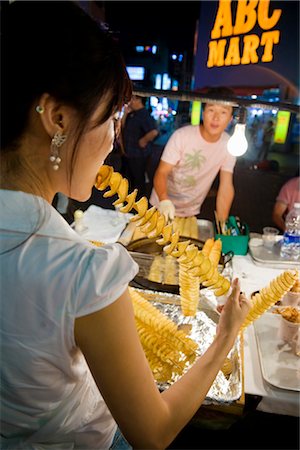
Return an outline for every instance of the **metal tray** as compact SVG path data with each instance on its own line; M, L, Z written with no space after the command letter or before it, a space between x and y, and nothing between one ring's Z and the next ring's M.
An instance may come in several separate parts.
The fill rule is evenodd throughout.
M299 357L294 354L291 349L290 346L279 339L278 334L280 315L270 313L266 313L254 322L254 326L263 378L270 384L278 388L295 391L300 391L300 372Z
M127 246L127 250L131 252L135 252L157 256L163 254L163 246L160 245L155 241L159 238L152 238L152 239L145 237L146 238L141 238L131 242ZM198 246L201 250L205 242L198 239L181 236L179 241L185 241L189 240L191 244Z
M204 219L197 219L198 227L198 235L200 240L204 242L209 238L211 238L215 235L213 223L211 221Z
M278 236L278 240L271 249L267 249L267 248L263 246L263 242L261 238L256 238L250 239L249 244L249 252L255 264L261 266L267 266L273 268L292 269L296 268L300 268L300 261L290 260L285 259L280 256L280 252L282 236Z
M147 290L135 289L140 293L163 313L178 325L189 325L191 331L189 335L198 345L198 356L203 354L214 340L219 315L214 313L214 311L207 309L207 304L204 297L200 297L199 308L196 317L186 317L182 315L180 307L180 296L168 293L156 292ZM219 371L205 399L204 404L211 405L229 404L241 398L244 392L243 381L243 369L242 356L243 352L241 335L236 340L234 345L228 356L232 365L232 372L228 378L225 377L222 371ZM165 383L163 384L158 384L159 390L165 390L173 383ZM175 378L173 382L178 381Z

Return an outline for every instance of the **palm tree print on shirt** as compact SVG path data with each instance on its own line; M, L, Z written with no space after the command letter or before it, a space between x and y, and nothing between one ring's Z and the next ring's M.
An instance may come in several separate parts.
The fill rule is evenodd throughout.
M206 161L206 157L202 155L202 150L193 150L193 152L189 153L186 154L184 158L183 166L187 173L187 175L183 176L182 181L181 179L181 184L187 187L194 187L196 184L196 177L191 174L191 170L192 171L196 169L198 173L198 171L201 167Z
M183 164L186 168L191 169L200 169L203 164L206 160L206 157L202 155L203 150L195 150L191 153L187 153L184 158L184 162Z

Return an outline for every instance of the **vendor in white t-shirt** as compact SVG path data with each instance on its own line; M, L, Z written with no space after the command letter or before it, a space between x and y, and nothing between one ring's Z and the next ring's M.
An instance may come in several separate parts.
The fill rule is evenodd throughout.
M234 197L233 174L236 158L228 154L227 145L229 135L224 131L232 119L233 107L227 104L213 102L205 104L203 112L203 122L200 126L188 125L176 130L169 140L162 154L160 162L154 177L154 187L151 194L150 203L158 208L168 219L172 219L176 216L185 217L200 214L200 209L218 173L220 174L216 203L216 209L219 220L227 220ZM219 97L232 96L231 88L212 88L208 93Z

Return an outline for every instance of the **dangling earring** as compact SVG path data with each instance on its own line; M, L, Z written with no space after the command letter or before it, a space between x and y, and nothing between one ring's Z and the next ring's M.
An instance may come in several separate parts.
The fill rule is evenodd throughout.
M59 169L59 165L61 161L61 159L59 156L59 149L67 139L67 135L62 134L61 132L57 131L51 141L51 148L50 146L51 153L49 158L50 160L53 164L53 170L57 171Z

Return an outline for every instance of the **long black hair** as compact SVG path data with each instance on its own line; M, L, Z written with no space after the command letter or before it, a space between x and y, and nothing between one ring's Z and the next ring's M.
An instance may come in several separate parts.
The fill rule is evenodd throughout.
M71 1L17 1L10 4L8 2L2 3L1 20L1 95L2 99L1 128L1 151L14 150L18 145L19 140L26 128L29 116L29 110L43 93L47 93L63 103L74 108L79 116L78 139L83 132L90 117L103 97L109 95L110 101L99 124L103 123L131 97L131 85L118 44L106 29L96 22L77 5Z
M29 123L30 112L37 103L42 94L47 93L63 104L72 107L77 112L78 120L74 130L75 140L71 166L68 172L69 182L71 182L74 162L76 158L78 143L89 123L90 118L103 99L106 106L98 125L103 123L116 112L122 108L123 104L130 100L132 88L118 44L106 28L97 23L76 4L71 1L18 1L1 3L1 159L10 163L2 165L3 173L12 173L14 177L18 176L18 172L24 170L23 162L19 158L18 147ZM40 211L39 219L33 232L24 239L18 240L12 248L3 248L2 254L12 250L25 242L36 232L47 219L43 204L38 197L36 206Z

